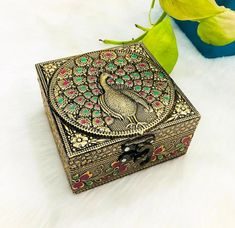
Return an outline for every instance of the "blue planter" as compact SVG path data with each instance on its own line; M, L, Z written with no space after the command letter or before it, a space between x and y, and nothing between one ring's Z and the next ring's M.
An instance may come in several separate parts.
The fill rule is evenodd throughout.
M215 46L207 44L202 41L197 34L197 29L198 23L196 22L175 20L178 25L180 28L186 35L200 52L202 53L202 55L208 58L214 58L218 57L235 55L235 42L232 43L224 46ZM223 5L228 8L235 10L235 1L233 0L216 0L217 4L222 5Z

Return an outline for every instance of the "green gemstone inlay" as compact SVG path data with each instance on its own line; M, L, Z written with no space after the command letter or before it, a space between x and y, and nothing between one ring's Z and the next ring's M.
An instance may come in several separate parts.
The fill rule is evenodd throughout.
M57 101L58 101L59 104L62 104L64 100L62 97L59 97Z
M93 116L96 117L97 117L101 116L101 112L97 110L93 112Z
M69 110L73 112L73 110L74 112L77 106L76 104L70 104L69 106Z
M131 76L136 79L140 78L140 74L136 72L134 73L132 73Z
M150 92L151 88L149 87L144 87L143 90L144 91L148 93Z
M129 80L131 78L127 75L126 75L124 76L123 77L124 80Z
M168 101L170 100L170 96L168 95L164 95L163 99L164 98L167 102Z
M86 57L82 57L81 60L82 63L86 63L87 62L87 58Z
M97 96L93 96L91 99L91 102L92 100L95 104L98 100L98 97Z
M90 114L90 109L84 108L81 110L81 114L86 116Z
M131 58L134 59L135 59L139 56L138 55L133 53L132 55L131 53Z
M141 86L136 86L133 88L137 91L140 91L141 90Z
M159 91L155 89L151 92L154 94L152 95L156 97L160 95L160 91Z
M89 180L87 180L86 182L85 180L85 185L90 186L91 186L93 185L93 181Z
M116 67L114 64L110 63L106 66L110 69L115 69Z
M82 92L85 92L87 90L87 86L86 85L82 85L77 88Z
M124 82L121 78L117 78L119 79L116 79L116 83L119 84L123 84Z
M161 79L165 77L165 75L161 72L158 73L159 78L161 78Z
M152 76L153 74L153 73L149 71L145 71L147 72L144 72L144 76L148 77L147 78Z
M79 179L79 175L77 174L75 175L73 175L72 178L74 180L78 180Z
M78 84L79 83L83 81L83 77L76 77L75 80Z
M82 73L83 72L83 68L81 67L80 67L76 69L77 73Z
M117 62L119 63L123 63L124 61L124 59L118 59Z
M85 92L84 95L87 99L88 98L92 97L92 93L90 92Z

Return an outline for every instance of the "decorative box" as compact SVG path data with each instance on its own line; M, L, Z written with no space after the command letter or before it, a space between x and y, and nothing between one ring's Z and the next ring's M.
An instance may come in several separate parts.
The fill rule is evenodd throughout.
M73 192L78 193L95 187L124 176L185 154L188 148L199 120L200 115L165 71L146 49L142 43L121 46L105 50L96 51L80 55L36 64L41 91L45 108L58 150Z

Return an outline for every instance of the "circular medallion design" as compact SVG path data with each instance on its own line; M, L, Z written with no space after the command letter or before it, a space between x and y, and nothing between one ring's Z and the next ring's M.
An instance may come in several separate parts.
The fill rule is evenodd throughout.
M57 114L66 121L75 127L90 133L106 136L125 136L137 134L142 134L162 121L170 112L174 103L175 93L173 84L170 78L164 71L148 54L143 46L138 43L138 50L133 52L135 45L88 53L70 59L63 65L59 68L52 78L49 89L49 97L51 105Z

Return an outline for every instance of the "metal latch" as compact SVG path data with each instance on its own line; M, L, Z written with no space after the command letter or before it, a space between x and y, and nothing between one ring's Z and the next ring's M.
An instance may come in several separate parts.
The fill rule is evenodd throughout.
M144 165L149 162L152 156L153 150L153 144L155 137L153 134L149 134L147 135L141 136L130 141L131 140L126 141L121 147L122 151L122 153L119 157L118 160L122 162L123 163L133 160L135 163L139 163L140 165Z

